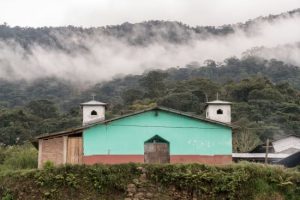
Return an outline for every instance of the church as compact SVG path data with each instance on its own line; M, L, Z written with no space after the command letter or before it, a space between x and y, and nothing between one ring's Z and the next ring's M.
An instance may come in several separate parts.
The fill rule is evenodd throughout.
M105 112L107 108L107 104L93 100L82 104L81 105L83 116L83 123L81 127L60 132L43 134L37 137L38 145L38 164L40 169L46 161L50 161L57 165L69 163L70 164L93 164L97 163L112 164L127 163L131 162L138 163L194 163L217 164L227 164L232 162L232 137L231 114L231 102L217 100L206 103L205 118L176 110L159 106L136 112L111 119L105 120Z

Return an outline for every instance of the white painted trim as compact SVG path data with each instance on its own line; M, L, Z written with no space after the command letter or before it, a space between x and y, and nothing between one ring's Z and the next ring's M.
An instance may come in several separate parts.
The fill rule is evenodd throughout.
M232 157L235 158L265 158L265 153L232 153ZM268 156L268 158L284 158L289 156L291 154L275 153L269 153Z

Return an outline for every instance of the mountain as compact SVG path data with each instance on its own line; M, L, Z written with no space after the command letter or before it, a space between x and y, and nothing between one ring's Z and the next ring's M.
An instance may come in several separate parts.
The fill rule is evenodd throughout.
M125 41L129 44L134 45L148 45L154 42L161 41L172 43L186 43L194 40L195 38L200 39L204 39L213 36L225 36L229 34L233 34L237 29L241 30L247 33L260 23L274 23L278 20L299 17L300 13L300 8L295 10L275 15L270 15L266 17L259 17L253 20L249 20L245 23L231 24L220 26L201 26L191 27L180 22L172 21L161 21L155 20L132 24L127 22L120 25L101 27L96 27L86 28L70 26L62 27L42 27L38 28L24 27L11 27L6 24L0 25L0 40L8 41L13 40L26 49L35 44L70 51L74 50L73 47L79 48L84 50L85 48L82 42L77 40L67 45L65 44L61 45L61 38L67 38L75 35L80 37L82 40L85 38L93 35L111 37L116 39Z
M0 128L1 142L5 144L18 144L44 132L58 131L81 125L81 113L79 109L79 104L90 99L92 94L96 94L96 98L109 104L109 108L107 112L107 118L113 117L143 109L156 105L160 105L196 114L201 115L204 109L206 100L214 100L218 92L221 99L234 102L232 110L233 123L252 134L256 141L263 141L267 138L275 138L290 134L299 134L300 120L298 113L300 112L300 68L292 65L288 65L280 61L259 59L255 57L249 57L244 59L228 58L222 66L218 66L213 61L207 62L207 66L199 66L196 62L184 67L162 70L148 71L141 75L130 75L114 79L110 81L98 83L85 89L79 88L68 81L51 77L28 82L24 81L15 82L7 81L0 81Z
M97 99L109 103L107 118L117 116L156 105L160 105L184 111L202 115L206 100L214 100L218 92L221 99L234 102L232 111L233 123L239 127L235 136L248 134L256 142L264 142L266 138L274 138L289 134L299 134L300 124L299 114L300 110L300 72L298 55L300 38L296 31L284 38L285 32L277 37L274 30L283 30L286 24L295 24L300 18L300 9L282 14L256 18L243 23L217 27L209 26L191 27L180 22L158 21L149 21L135 24L125 23L120 25L94 28L69 27L43 27L39 28L21 27L11 27L5 24L0 26L0 143L7 145L22 143L41 133L57 131L81 125L81 115L78 107L79 103L89 100L94 92ZM243 145L242 138L235 138L235 150L240 152Z

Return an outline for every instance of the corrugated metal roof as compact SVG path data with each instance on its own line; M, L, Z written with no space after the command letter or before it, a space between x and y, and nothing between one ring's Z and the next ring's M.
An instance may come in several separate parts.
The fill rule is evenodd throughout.
M79 128L66 129L68 130L58 132L50 133L45 133L40 135L34 138L37 138L35 139L47 138L55 136L59 136L70 135L81 133L83 131L84 127L77 127Z
M272 143L275 142L279 142L277 141L283 140L290 137L294 137L300 139L300 136L295 134L287 134L289 135L284 135L280 137L278 137L272 141Z
M300 151L299 151L295 153L285 158L284 158L278 162L276 163L279 164L284 165L286 167L295 167L299 165L300 165Z
M117 117L111 119L98 122L84 126L77 128L71 129L64 131L52 133L44 134L37 136L36 139L38 139L56 136L61 135L69 135L78 133L85 129L95 126L99 124L106 124L116 120L132 116L136 115L149 111L156 110L160 110L173 113L184 116L203 121L210 123L217 124L223 126L230 127L228 128L232 128L234 127L230 124L225 123L208 119L204 118L200 116L180 111L174 109L158 106L147 109L128 114Z
M160 106L156 106L156 107L151 108L139 111L125 115L124 115L114 118L100 122L98 122L94 124L89 125L89 127L94 126L98 124L109 123L109 122L117 120L123 118L135 115L149 111L154 110L160 110L169 112L181 115L192 118L207 122L217 124L228 127L232 128L232 125L230 124L217 121L201 117L201 116L188 113L173 109Z
M108 105L105 103L93 100L79 104L82 106L91 106L104 105Z
M213 100L215 101L206 102L206 104L218 104L229 105L233 103L231 102L219 100Z

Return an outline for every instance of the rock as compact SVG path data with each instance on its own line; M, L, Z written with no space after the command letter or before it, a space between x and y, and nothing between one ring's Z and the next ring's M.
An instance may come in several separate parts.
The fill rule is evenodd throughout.
M129 197L133 197L134 195L135 194L130 192L126 195Z
M135 193L136 192L136 188L135 184L128 184L127 187L127 192L130 193Z
M133 188L134 187L135 188L136 187L135 184L129 184L128 183L127 188Z
M148 171L146 169L142 167L138 167L137 169L143 173L146 173Z
M124 198L124 200L133 200L130 198Z
M141 175L139 179L141 182L145 182L147 178L146 174L144 173L142 174Z
M133 183L135 184L139 184L139 180L137 179L133 179Z
M140 192L138 192L138 193L134 195L134 197L139 199L144 197L144 193Z
M152 198L154 195L152 193L148 192L146 194L147 199L148 198Z

